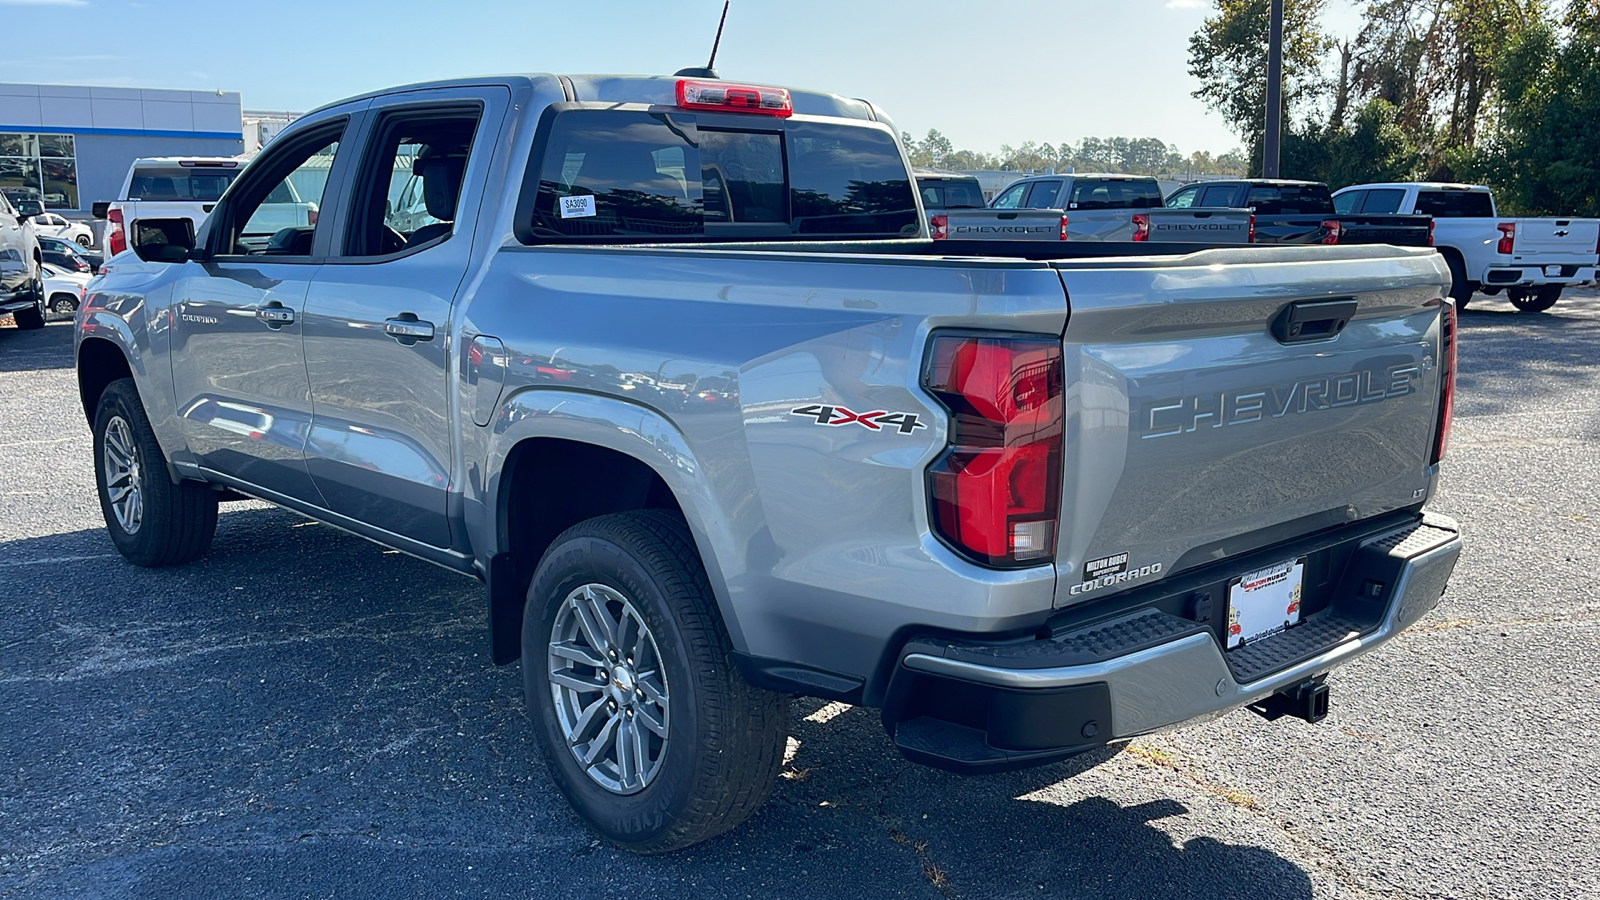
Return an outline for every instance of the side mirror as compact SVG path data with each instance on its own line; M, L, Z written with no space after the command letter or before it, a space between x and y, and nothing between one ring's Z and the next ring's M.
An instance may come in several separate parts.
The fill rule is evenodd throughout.
M140 259L147 262L162 262L177 263L185 261L195 246L194 224L188 219L177 218L173 219L142 219L135 222L131 229L131 247Z
M26 220L44 214L45 210L42 202L35 200L18 200L15 204L19 220Z
M111 201L94 201L91 208L92 212L92 217L97 220L105 220L108 215L108 211Z

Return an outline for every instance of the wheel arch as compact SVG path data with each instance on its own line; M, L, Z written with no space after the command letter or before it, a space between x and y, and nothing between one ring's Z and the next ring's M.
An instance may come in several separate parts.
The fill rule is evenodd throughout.
M91 337L80 342L77 351L77 370L80 399L86 419L92 426L100 398L106 388L115 380L133 377L133 370L128 358L119 345L105 338Z
M727 526L683 434L657 412L626 401L574 392L530 390L511 397L497 418L484 495L491 515L486 523L493 536L480 545L494 548L488 567L491 638L497 664L518 659L521 615L527 589L541 556L559 534L579 522L601 515L640 509L666 509L681 515L688 525L726 627L737 650L743 647L716 550L728 545Z

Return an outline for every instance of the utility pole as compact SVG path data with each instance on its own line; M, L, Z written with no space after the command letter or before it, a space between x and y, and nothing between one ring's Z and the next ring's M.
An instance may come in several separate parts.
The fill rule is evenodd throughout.
M1265 178L1279 178L1280 146L1282 123L1282 47L1284 8L1284 0L1270 0L1269 44L1262 174Z

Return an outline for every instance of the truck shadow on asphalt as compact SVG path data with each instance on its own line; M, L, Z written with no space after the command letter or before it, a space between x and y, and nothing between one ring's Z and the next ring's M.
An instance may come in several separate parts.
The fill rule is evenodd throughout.
M14 372L69 368L74 365L73 346L73 322L50 320L45 328L32 331L22 331L12 327L9 315L0 317L0 353L0 372Z
M1164 780L1107 775L1114 750L1024 772L966 778L913 765L897 755L872 710L795 700L792 753L769 802L748 824L704 845L663 857L639 858L603 845L573 815L549 779L526 726L517 668L487 665L481 589L471 581L280 510L232 506L223 516L213 554L189 566L151 572L124 564L100 529L0 542L2 681L13 706L12 724L0 732L0 758L20 761L12 775L14 847L0 852L0 893L9 887L177 894L251 873L265 880L276 870L308 893L480 894L456 878L471 863L484 894L560 885L550 896L609 892L630 875L665 891L700 896L1074 896L1302 898L1312 896L1309 876L1291 861L1259 845L1260 820L1204 797L1194 810L1168 795ZM366 861L360 866L305 865L348 852Z
M1506 378L1531 379L1530 389L1553 392L1590 384L1600 366L1600 355L1593 350L1600 341L1600 318L1593 317L1594 301L1581 297L1563 300L1548 313L1520 313L1502 299L1477 297L1471 306L1460 313L1461 342L1458 351L1458 415L1479 415L1526 411L1528 397L1503 391ZM1576 314L1580 309L1589 315Z

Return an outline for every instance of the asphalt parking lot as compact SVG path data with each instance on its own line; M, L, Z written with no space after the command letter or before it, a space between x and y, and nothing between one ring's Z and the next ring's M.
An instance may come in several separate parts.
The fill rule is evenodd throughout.
M1209 725L1139 740L1118 754L1005 775L966 779L910 765L893 750L870 711L797 700L789 762L766 808L736 833L672 856L639 859L601 844L566 807L531 745L516 668L487 664L481 590L475 582L259 503L226 505L211 556L179 570L145 571L124 564L105 535L94 493L89 431L77 406L69 322L36 332L0 331L0 897L384 896L609 897L1600 897L1600 602L1593 587L1600 527L1600 291L1572 292L1547 315L1516 314L1504 299L1479 297L1462 316L1460 401L1439 509L1463 520L1469 546L1443 603L1419 627L1332 677L1332 716L1319 726L1237 712Z

